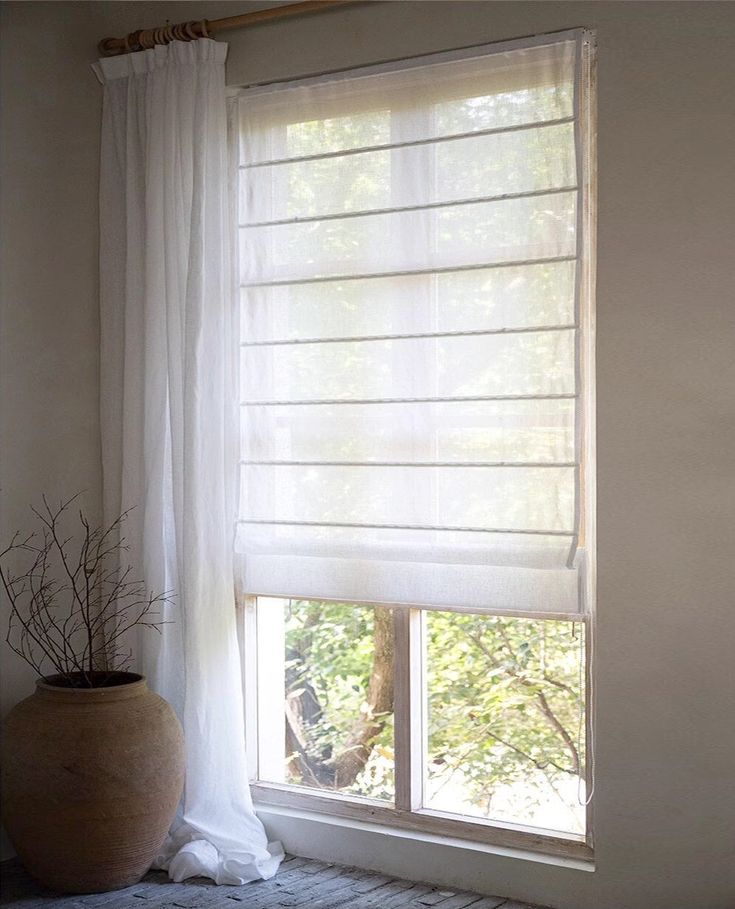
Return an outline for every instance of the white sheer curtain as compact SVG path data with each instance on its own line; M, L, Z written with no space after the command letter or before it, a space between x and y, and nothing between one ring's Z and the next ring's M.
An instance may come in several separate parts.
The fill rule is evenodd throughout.
M151 589L175 591L177 604L168 610L161 637L149 633L140 642L140 665L154 688L175 706L185 731L187 754L186 786L179 812L159 862L175 881L202 874L220 883L235 884L274 875L281 857L278 845L269 851L265 833L251 806L246 765L240 664L236 634L232 553L236 481L232 429L236 424L234 334L236 330L231 291L231 214L224 72L227 45L204 39L100 61L95 70L105 87L101 159L101 404L104 474L104 506L108 520L134 505L126 534Z
M582 33L476 48L245 91L240 95L241 420L241 496L237 544L243 589L256 594L572 615L582 610L579 539L582 426L580 343L581 229L578 76Z

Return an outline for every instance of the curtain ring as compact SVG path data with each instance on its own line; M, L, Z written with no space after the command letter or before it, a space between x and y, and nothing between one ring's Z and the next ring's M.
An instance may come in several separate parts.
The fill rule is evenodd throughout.
M207 38L211 38L208 30L208 22L205 18L198 23L201 29L201 36Z

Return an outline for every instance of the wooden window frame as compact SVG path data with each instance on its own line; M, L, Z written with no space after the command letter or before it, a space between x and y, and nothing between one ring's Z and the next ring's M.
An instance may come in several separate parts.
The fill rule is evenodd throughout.
M259 778L258 715L258 605L256 596L243 596L239 599L238 628L242 659L245 722L249 776L253 798L257 808L275 807L374 824L387 828L466 841L471 843L529 851L568 859L589 860L593 859L592 822L592 801L586 807L586 835L567 833L526 825L454 814L423 807L426 734L426 704L424 696L425 638L425 608L402 606L394 608L395 659L394 664L394 716L402 718L395 725L395 804L356 795L317 790L293 784L265 782ZM580 616L578 622L585 625L585 639L588 644L591 627L589 617ZM591 646L585 646L585 676L589 679ZM586 741L590 742L590 712L586 709ZM592 785L590 774L591 761L585 761L588 788ZM533 620L551 620L544 615L534 615Z

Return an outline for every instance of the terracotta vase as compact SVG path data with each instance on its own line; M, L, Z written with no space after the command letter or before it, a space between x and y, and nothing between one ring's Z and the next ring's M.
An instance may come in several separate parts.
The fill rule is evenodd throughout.
M148 689L144 677L130 673L112 673L106 688L65 688L61 676L38 680L35 693L15 707L5 720L2 750L3 790L2 817L11 840L27 871L48 887L63 892L85 893L112 890L132 885L145 874L163 842L181 796L184 778L184 749L182 727L169 704Z

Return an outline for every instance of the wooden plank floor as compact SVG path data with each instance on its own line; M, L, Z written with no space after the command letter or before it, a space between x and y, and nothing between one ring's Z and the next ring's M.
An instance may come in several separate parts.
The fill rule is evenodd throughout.
M16 859L0 865L2 876L0 906L16 909L167 909L292 909L502 909L538 909L527 904L499 897L491 897L393 878L370 872L292 856L288 856L275 878L238 887L218 886L205 879L193 879L183 884L171 883L163 872L151 872L140 883L121 891L83 896L61 896L45 890L27 875Z

